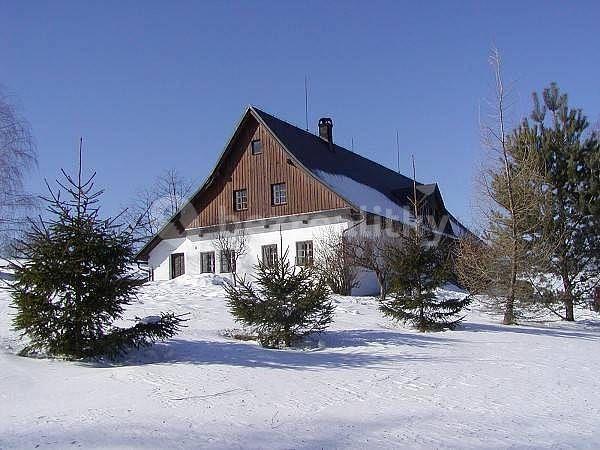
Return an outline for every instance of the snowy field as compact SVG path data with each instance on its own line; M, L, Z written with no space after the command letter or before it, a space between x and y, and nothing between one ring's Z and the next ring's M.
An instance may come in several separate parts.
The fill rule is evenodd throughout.
M24 358L13 355L23 346L10 329L9 293L0 289L0 448L273 448L292 449L339 448L600 448L600 322L588 320L576 324L548 323L514 327L500 326L498 317L491 316L474 307L459 331L423 335L383 319L371 298L336 297L337 311L334 326L305 349L281 351L262 349L252 342L237 341L224 337L221 331L237 327L224 306L222 290L207 277L184 278L147 284L138 302L128 310L131 315L145 316L168 310L190 313L188 326L176 339L136 353L116 365Z

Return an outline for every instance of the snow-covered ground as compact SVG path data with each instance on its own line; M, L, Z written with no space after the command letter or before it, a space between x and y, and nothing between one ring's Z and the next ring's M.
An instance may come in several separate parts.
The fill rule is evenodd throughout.
M133 354L118 364L98 364L18 357L14 354L22 345L10 329L9 293L0 289L0 448L311 448L570 448L600 448L600 322L591 320L574 324L550 323L513 327L499 326L498 319L474 307L461 329L451 332L423 334L394 324L382 318L373 299L337 297L336 323L306 350L264 350L252 342L237 341L224 337L221 331L236 327L225 307L217 277L183 277L177 280L149 283L144 288L139 302L128 309L131 316L149 316L161 311L190 312L188 326L176 339Z

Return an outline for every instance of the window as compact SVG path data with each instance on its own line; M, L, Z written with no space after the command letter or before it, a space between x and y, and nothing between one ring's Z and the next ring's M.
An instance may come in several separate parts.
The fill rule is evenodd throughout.
M296 265L301 266L309 266L313 264L313 241L312 240L308 241L302 241L296 242Z
M237 211L245 210L248 209L248 202L247 189L241 189L239 190L235 190L234 193L234 209Z
M271 185L272 191L272 205L281 205L287 203L287 192L286 183L279 183Z
M262 144L260 140L258 139L251 141L251 151L252 155L257 155L262 153Z
M201 273L215 273L215 252L200 252L201 269Z
M278 254L277 247L276 243L271 245L266 245L262 246L262 262L268 266L272 266L277 264Z
M236 267L235 254L234 250L222 250L220 254L220 273L228 273L235 272Z
M171 255L171 279L181 276L185 273L185 262L184 253L175 253Z

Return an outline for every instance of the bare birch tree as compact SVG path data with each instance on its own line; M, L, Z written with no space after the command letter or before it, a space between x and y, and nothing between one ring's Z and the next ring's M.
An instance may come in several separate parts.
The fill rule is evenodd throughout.
M392 237L382 231L365 227L345 236L344 242L345 256L352 266L369 270L373 272L376 277L380 291L380 301L386 298L389 287L389 278L391 271L390 261L388 257L389 248L394 245Z
M20 114L8 96L0 90L0 246L4 245L16 236L26 222L25 217L36 205L36 198L25 191L24 186L24 179L26 172L37 164L37 156L34 142L29 124Z
M353 288L358 287L357 268L348 256L345 248L347 244L343 233L332 228L329 228L319 235L315 237L315 265L321 277L329 287L333 293L341 295L350 295Z
M225 258L225 262L221 260L221 266L226 271L232 273L234 284L237 284L237 271L239 259L247 253L248 247L247 237L244 228L239 228L235 229L230 226L226 226L219 230L213 242L213 245L220 259Z
M159 176L156 181L154 190L156 197L164 201L161 205L164 209L164 214L169 217L179 211L187 199L192 189L192 185L190 181L179 173L174 169L169 169Z
M192 187L191 181L181 175L174 169L169 169L154 179L151 186L139 191L128 208L127 213L130 223L136 223L135 235L138 242L144 242L157 233L166 222L177 212L182 208L191 193Z

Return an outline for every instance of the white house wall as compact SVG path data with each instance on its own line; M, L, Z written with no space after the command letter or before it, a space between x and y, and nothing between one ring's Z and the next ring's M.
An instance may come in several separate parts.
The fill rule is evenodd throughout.
M296 241L315 240L329 230L340 232L348 227L347 220L339 218L313 219L307 224L300 222L290 222L282 224L281 234L278 225L272 225L268 228L260 227L246 229L247 251L237 262L237 274L252 273L253 267L262 256L262 245L277 244L279 252L283 241L283 250L288 250L288 257L291 261L295 261L296 255ZM193 235L182 238L162 240L149 254L149 266L154 272L154 280L168 280L170 276L170 255L174 253L185 253L185 274L201 274L200 253L205 252L215 251L215 273L220 273L219 255L215 248L215 233L201 236Z
M279 225L272 225L268 228L258 227L246 229L247 251L237 262L237 275L253 274L253 268L262 256L262 245L276 244L281 252L281 239L283 243L283 250L288 250L288 257L291 262L295 261L296 255L296 242L310 240L316 241L318 237L329 231L341 232L351 227L353 223L341 217L333 218L311 219L307 225L300 221L284 223L280 234ZM174 253L185 253L185 274L201 274L200 259L200 253L215 251L215 273L220 273L220 266L219 255L214 246L215 234L207 234L202 236L192 235L182 238L162 240L149 254L149 266L154 272L154 280L168 280L170 276L170 255ZM372 271L362 270L358 274L359 286L352 291L352 295L375 295L379 293L379 288L376 277ZM356 230L349 230L351 234Z

